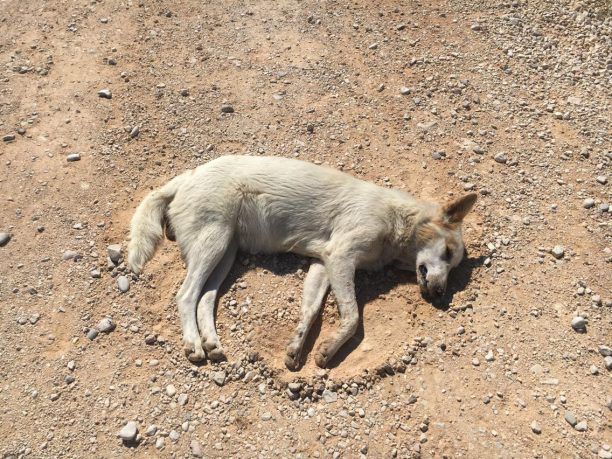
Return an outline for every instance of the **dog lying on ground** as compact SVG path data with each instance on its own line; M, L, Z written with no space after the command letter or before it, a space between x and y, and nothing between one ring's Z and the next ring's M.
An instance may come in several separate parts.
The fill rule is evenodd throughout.
M275 157L224 156L178 176L148 195L138 207L132 220L128 257L129 268L137 275L154 253L165 232L168 238L177 241L187 266L187 275L176 297L182 325L185 354L190 361L219 360L225 357L215 326L214 311L219 288L231 268L238 250L254 253L292 252L315 259L309 269L305 282L299 325L288 347L285 361L288 369L298 369L305 338L321 308L329 287L335 293L341 322L336 331L319 345L315 354L316 365L324 367L344 343L355 334L359 319L354 283L356 269L377 269L393 262L402 269L414 270L423 296L436 299L444 294L449 271L458 265L464 256L461 223L476 201L476 194L469 194L443 206L417 199L404 192L377 186L333 169L297 160Z

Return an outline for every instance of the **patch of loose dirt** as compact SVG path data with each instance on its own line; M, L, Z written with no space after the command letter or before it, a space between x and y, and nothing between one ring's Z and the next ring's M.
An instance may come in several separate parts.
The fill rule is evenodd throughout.
M609 348L611 332L610 132L611 42L609 9L601 1L444 1L397 3L286 1L279 2L5 1L0 9L0 137L0 185L0 231L12 236L0 250L0 451L4 457L484 457L611 457ZM437 309L420 298L413 277L389 267L378 273L357 273L356 284L363 319L357 334L322 373L315 365L310 351L300 372L288 372L283 365L285 347L297 323L307 260L291 255L238 257L219 302L216 322L229 362L193 366L184 358L174 297L185 272L176 245L166 241L127 293L119 292L115 278L126 270L107 261L108 244L125 244L132 212L147 192L187 169L229 153L284 156L323 163L379 185L404 189L425 198L444 200L473 189L479 193L478 205L466 221L465 236L469 257L451 276L447 308ZM338 323L333 293L310 337L308 350ZM85 334L104 317L111 317L117 328L90 341ZM129 420L139 424L137 442L125 444L116 435ZM575 333L570 322L579 315L587 319L586 333ZM221 114L221 104L232 103L235 113ZM99 98L98 90L111 89L112 99ZM551 255L554 246L565 248L561 259ZM565 418L569 411L579 423L576 430ZM76 259L63 260L66 250L78 253ZM67 162L69 153L80 153L80 161Z

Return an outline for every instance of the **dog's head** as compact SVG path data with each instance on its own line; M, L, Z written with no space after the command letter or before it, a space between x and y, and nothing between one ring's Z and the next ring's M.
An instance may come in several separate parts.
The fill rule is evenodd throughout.
M461 228L464 217L469 213L476 201L477 197L476 193L471 193L455 200L441 207L437 215L422 222L417 229L416 238L416 271L418 283L422 294L426 299L434 301L439 299L444 295L450 270L458 265L463 258L465 250L463 241Z

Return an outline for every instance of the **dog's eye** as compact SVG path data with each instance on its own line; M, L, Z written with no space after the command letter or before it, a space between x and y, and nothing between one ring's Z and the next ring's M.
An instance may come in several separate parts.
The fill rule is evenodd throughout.
M452 251L449 246L446 246L445 255L445 259L446 261L450 261L452 257Z

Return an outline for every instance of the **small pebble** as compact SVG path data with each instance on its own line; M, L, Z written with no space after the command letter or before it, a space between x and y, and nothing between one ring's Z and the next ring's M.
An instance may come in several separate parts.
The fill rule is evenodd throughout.
M3 141L6 142L11 142L15 140L15 135L13 134L3 135Z
M68 250L62 254L62 259L65 260L74 260L76 261L80 259L82 257L76 251Z
M125 442L132 442L135 440L138 433L138 428L137 423L133 421L130 421L119 431L118 436Z
M564 417L567 422L573 427L576 426L577 422L576 416L571 412L570 411L566 411Z
M601 184L603 185L607 184L608 180L607 176L600 175L602 176L597 176L596 181Z
M599 351L599 352L602 356L603 357L607 357L611 355L612 355L612 348L611 348L608 346L603 346L603 345L598 347Z
M606 368L608 371L612 370L612 356L606 356L604 359L604 363Z
M534 420L531 424L531 430L536 434L540 434L542 431L540 425L535 421Z
M200 458L204 457L204 453L201 445L200 442L195 439L191 441L190 445L191 453L193 457Z
M177 391L174 385L170 384L166 387L166 394L170 397L174 397Z
M107 250L108 256L115 265L119 264L121 260L122 256L122 250L121 245L117 244L112 244L107 247Z
M506 164L508 161L508 159L505 153L499 152L501 153L497 153L494 157L494 160L498 163L502 164Z
M578 332L585 332L586 330L586 323L587 325L586 319L585 319L581 316L577 316L572 319L571 325L574 330Z
M73 153L68 155L67 154L66 160L69 162L73 162L80 161L81 157L82 156L78 153Z
M224 371L217 371L212 374L211 379L219 386L223 386L225 382L226 376L226 372Z
M104 318L98 323L97 328L100 332L106 333L110 333L114 330L116 326L114 322L109 318Z
M99 91L98 92L99 97L107 99L111 99L112 97L112 93L110 89L103 89Z
M587 421L582 421L578 423L574 426L575 431L584 432L588 430L588 426L586 422Z
M119 290L123 293L125 293L129 291L130 285L128 278L125 276L118 276L117 281L117 286Z
M11 240L11 235L8 233L4 232L0 232L0 247L7 245L10 240Z
M234 113L234 109L232 105L228 104L223 104L221 107L221 112L224 113Z
M87 333L87 335L86 335L88 339L93 341L97 336L98 336L99 332L96 328L90 328Z
M335 392L325 389L322 394L322 396L323 400L327 403L331 403L336 402L338 398L338 394Z
M583 206L585 209L589 209L595 206L595 200L592 198L585 198L583 202Z
M553 248L551 253L556 259L560 259L564 257L565 251L564 247L558 245Z

